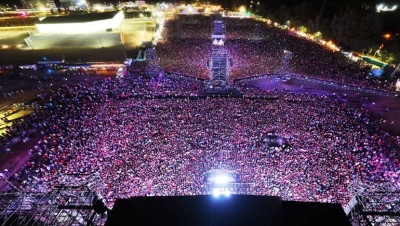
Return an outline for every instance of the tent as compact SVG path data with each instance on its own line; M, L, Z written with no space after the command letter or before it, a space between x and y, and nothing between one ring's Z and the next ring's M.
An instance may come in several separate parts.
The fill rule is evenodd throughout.
M212 43L214 44L212 45L216 45L223 46L224 45L224 41L222 39L216 40L218 39L214 39Z
M199 12L189 4L182 10L183 11L179 14L183 15L198 14L199 14Z

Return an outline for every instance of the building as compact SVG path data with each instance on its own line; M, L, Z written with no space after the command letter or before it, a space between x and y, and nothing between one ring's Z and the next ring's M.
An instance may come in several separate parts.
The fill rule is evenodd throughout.
M55 3L54 0L20 0L22 4L24 9L32 9L49 8L53 9L57 8Z
M67 9L74 8L86 7L87 5L87 1L85 0L59 0L61 8Z
M33 49L66 48L101 48L121 45L120 29L120 25L124 18L123 12L113 11L115 12L96 13L62 16L55 16L47 17L35 24L38 32L25 39L26 44Z
M123 11L113 11L115 12L96 13L64 16L48 17L36 23L36 26L40 34L41 33L64 34L81 34L97 32L102 32L111 31L119 27L124 17Z

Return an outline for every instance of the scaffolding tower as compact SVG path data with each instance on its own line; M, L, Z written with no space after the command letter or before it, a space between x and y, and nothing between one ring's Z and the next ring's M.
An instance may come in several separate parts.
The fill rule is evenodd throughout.
M59 184L50 189L37 189L41 191L26 191L18 189L10 190L0 194L0 226L24 226L26 225L35 226L71 225L69 226L82 225L104 225L106 219L105 217L108 210L103 201L102 194L104 184L99 174L92 174L90 175L67 175L63 177Z
M254 36L253 36L255 40L257 40L261 39L261 33L260 24L256 23L254 29Z
M352 195L351 199L344 209L346 213L353 225L368 226L391 226L400 225L400 187L394 183L388 182L362 182L359 180L355 180L350 187L350 191Z
M281 64L280 66L275 73L276 75L281 76L285 76L289 75L289 69L290 61L292 57L292 52L287 50L284 50L284 53L281 60Z
M150 47L146 50L145 54L147 58L148 65L146 67L146 75L150 77L156 77L164 74L164 72L158 61L155 48L154 47Z
M219 81L228 83L229 81L229 68L230 70L229 55L228 51L224 48L215 48L215 46L212 50L212 54L210 62L210 68L212 77L212 81Z
M211 36L212 45L211 46L211 56L208 65L210 72L211 78L208 82L205 87L205 92L214 92L218 93L221 92L225 92L231 89L229 78L230 62L228 49L227 51L224 46L226 38L226 27L221 15L222 14L216 14L214 18L213 24L213 28Z
M179 39L183 39L184 37L182 27L182 23L179 19L177 25L177 29L176 38Z

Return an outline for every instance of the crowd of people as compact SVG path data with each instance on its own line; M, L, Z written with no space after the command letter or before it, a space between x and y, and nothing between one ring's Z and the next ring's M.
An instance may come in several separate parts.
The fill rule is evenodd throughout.
M71 84L45 94L53 104L54 108L40 109L22 122L15 124L12 129L13 137L27 136L26 131L41 131L43 138L29 151L31 156L23 171L15 176L21 188L36 191L47 191L62 180L64 174L83 174L98 173L104 182L104 197L109 207L113 205L114 199L148 195L191 195L204 194L204 175L211 170L219 169L234 170L239 173L241 181L252 183L251 193L259 195L277 195L287 200L334 202L346 203L350 197L348 186L356 177L365 180L385 180L399 184L400 164L395 155L400 146L392 136L378 129L381 122L372 120L366 111L332 99L325 95L314 95L284 92L277 90L260 92L253 88L241 87L247 98L203 98L192 96L193 90L201 88L201 82L176 75L170 75L162 80L158 80L137 76L120 79L107 79L103 82ZM289 141L290 148L269 147L262 139L263 135L271 131Z
M374 181L386 181L400 186L400 163L397 152L400 148L397 137L379 129L383 121L371 118L367 110L322 94L297 93L279 90L262 90L249 87L243 83L236 85L245 95L240 98L217 98L197 96L203 84L202 79L208 78L207 62L211 46L208 35L198 36L195 32L204 34L211 25L210 18L199 17L180 25L173 21L166 26L166 38L157 45L157 54L165 71L176 72L157 78L151 78L138 74L117 78L110 77L94 83L85 82L65 84L60 88L40 94L40 98L52 104L45 108L38 108L29 116L14 123L0 140L3 144L10 145L30 137L34 133L39 133L43 137L29 151L31 156L21 172L13 175L15 185L22 189L33 191L49 191L59 183L67 183L64 176L68 174L99 174L104 184L103 196L108 206L112 207L115 199L149 195L199 195L205 192L204 175L213 170L228 170L238 172L241 181L253 184L249 193L259 195L274 195L290 200L347 203L352 195L348 189L353 180ZM229 38L226 45L232 56L232 78L242 78L255 75L273 73L278 67L283 50L287 49L293 52L290 70L295 73L368 87L378 88L366 79L363 70L348 62L338 53L330 52L322 47L290 35L276 28L266 27L253 33L249 32L252 22L248 20L228 19L227 23ZM263 141L263 136L271 131L289 142L289 148L271 147ZM187 77L181 74L194 76L201 79Z
M394 91L394 82L388 79L369 78L368 73L371 68L359 63L353 62L339 51L334 52L328 48L300 37L289 31L251 19L224 18L226 25L226 35L225 48L229 51L232 64L230 75L231 80L257 75L272 74L276 73L281 66L281 62L285 49L293 53L289 63L289 73L352 85L388 91ZM156 49L162 67L167 71L188 74L203 78L209 78L210 74L207 65L211 55L211 44L212 18L203 16L192 16L196 19L174 19L167 22L164 30L163 39L158 42Z

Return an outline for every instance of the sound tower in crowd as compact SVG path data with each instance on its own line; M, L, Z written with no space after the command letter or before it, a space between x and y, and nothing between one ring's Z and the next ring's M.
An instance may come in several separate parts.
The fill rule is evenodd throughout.
M231 64L228 50L224 46L226 39L226 27L221 14L216 14L214 17L212 34L211 35L211 39L212 43L211 48L211 57L208 62L208 66L210 70L211 78L206 84L203 92L207 95L211 94L214 95L230 95L230 94L234 95L237 91L232 88L229 79L229 72Z
M151 42L146 42L145 44L147 48L145 53L146 59L147 57L146 75L150 77L158 77L156 76L162 77L164 74L164 72L162 68L159 63L156 53L156 51L154 47Z

